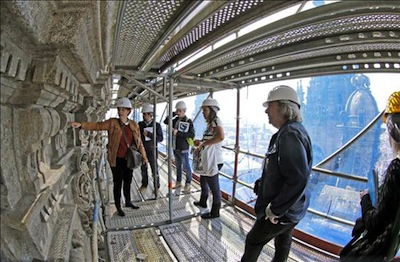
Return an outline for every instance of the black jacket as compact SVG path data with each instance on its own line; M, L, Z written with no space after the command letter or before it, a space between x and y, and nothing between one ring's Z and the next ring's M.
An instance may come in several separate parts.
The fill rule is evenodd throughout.
M266 206L271 203L271 210L275 215L279 216L281 221L286 222L290 221L296 223L300 221L304 216L309 205L309 193L307 189L307 185L312 166L312 145L308 133L302 124L298 122L288 122L283 126L272 136L266 156L264 160L263 171L258 191L258 197L255 206L255 211L258 219L264 219Z
M358 219L352 233L353 239L341 250L340 257L340 261L346 262L365 261L369 262L374 261L390 261L396 253L396 238L399 233L398 229L400 220L396 220L400 214L399 205L400 207L400 159L396 158L390 162L385 174L383 184L379 187L378 200L375 208L372 204L371 199L369 194L364 195L361 200L362 217ZM358 237L366 230L366 234L361 238Z
M153 147L153 132L148 132L147 137L148 142L144 136L143 132L146 127L150 127L152 129L154 120L148 124L147 125L145 121L141 121L138 123L140 128L141 135L142 141L146 149L149 149ZM163 133L160 124L156 122L156 142L159 142L163 141Z
M172 120L172 124L173 128L178 129L176 136L176 150L187 150L189 149L189 145L187 141L187 138L192 138L192 140L195 136L195 132L194 127L192 120L187 117L186 116L181 119L179 119L176 115ZM186 123L190 124L189 125L187 132L179 131L179 128L177 127L177 123L178 121ZM168 124L169 119L168 117L164 120L164 124Z

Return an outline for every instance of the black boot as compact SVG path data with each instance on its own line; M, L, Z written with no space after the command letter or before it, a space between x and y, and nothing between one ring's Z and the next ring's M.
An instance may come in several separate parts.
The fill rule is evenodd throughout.
M120 205L116 205L118 215L123 217L124 215L125 217L125 212L121 209Z
M220 210L221 205L220 203L218 204L212 204L212 208L210 212L208 213L206 213L200 216L204 219L216 218L220 216L219 212Z
M137 206L130 202L128 202L127 204L126 202L126 207L129 207L133 209L139 209L139 206Z
M201 195L201 197L199 201L195 201L194 204L195 205L203 208L207 208L207 200L208 196L205 196Z

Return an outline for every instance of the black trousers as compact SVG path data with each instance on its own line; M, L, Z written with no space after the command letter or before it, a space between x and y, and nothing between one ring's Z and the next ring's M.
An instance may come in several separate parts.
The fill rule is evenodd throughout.
M258 258L265 244L267 244L273 237L275 244L275 253L274 257L272 261L277 262L286 261L288 257L292 240L292 236L293 230L296 224L291 222L274 224L267 220L263 217L255 222L252 228L249 232L246 238L245 247L245 251L242 257L241 262L255 262Z
M160 181L158 173L157 164L156 162L158 157L158 154L154 155L153 149L148 147L145 147L146 154L152 171L153 178L156 178L157 188L160 188ZM142 186L147 187L148 185L148 165L143 165L141 166L142 182Z
M116 162L116 166L111 168L113 176L113 180L114 186L113 191L115 203L115 206L119 209L121 206L121 191L123 185L123 191L126 203L130 203L131 201L131 184L133 176L133 172L131 169L127 168L127 163L126 159L117 157Z

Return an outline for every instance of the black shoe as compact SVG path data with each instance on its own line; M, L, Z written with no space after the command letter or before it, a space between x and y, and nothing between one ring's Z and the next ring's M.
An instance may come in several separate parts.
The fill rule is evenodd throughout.
M125 216L125 212L121 209L117 209L117 211L118 215L124 217Z
M196 201L192 203L196 206L198 206L203 208L207 208L207 203L201 203L200 201Z
M220 215L216 213L214 214L213 215L210 211L210 213L206 213L200 216L204 219L210 219L219 217Z
M131 207L133 209L139 209L139 206L137 206L131 203L127 203L126 206L127 207Z

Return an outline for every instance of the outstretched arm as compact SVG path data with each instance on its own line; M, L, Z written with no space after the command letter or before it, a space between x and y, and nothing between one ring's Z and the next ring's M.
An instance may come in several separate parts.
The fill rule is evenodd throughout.
M74 128L80 128L81 127L81 123L79 122L70 122L70 125Z

